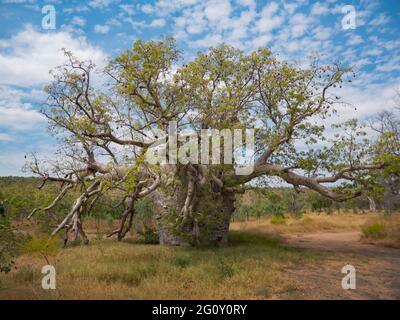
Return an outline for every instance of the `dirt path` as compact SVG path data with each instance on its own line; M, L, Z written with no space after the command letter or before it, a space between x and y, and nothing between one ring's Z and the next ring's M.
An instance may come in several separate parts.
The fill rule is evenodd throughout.
M400 299L400 249L386 248L360 243L360 232L343 232L339 233L317 233L302 235L284 235L287 245L315 250L327 257L314 264L300 265L286 269L296 286L297 298L316 299ZM342 266L349 264L356 268L356 290L344 290L341 286L341 280L346 275L341 273Z

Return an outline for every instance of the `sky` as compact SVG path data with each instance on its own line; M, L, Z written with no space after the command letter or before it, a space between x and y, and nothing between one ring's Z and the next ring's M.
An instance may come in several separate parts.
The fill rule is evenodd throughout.
M43 156L51 156L56 147L56 141L48 134L46 121L39 111L46 98L42 88L52 80L48 70L64 63L65 59L61 51L63 47L81 59L91 59L101 71L109 59L132 47L133 42L138 39L147 40L173 36L187 61L198 52L221 43L230 44L247 52L266 45L281 59L290 60L305 66L310 56L318 55L323 62L339 62L353 67L358 77L340 92L341 99L354 108L339 107L338 117L342 121L350 118L367 119L380 111L392 109L396 102L396 90L400 90L400 0L327 0L323 1L303 0L170 0L136 1L110 0L70 1L0 0L0 176L27 175L21 171L27 153L35 152ZM348 17L349 4L355 9L355 21ZM48 14L54 10L54 19L48 20Z

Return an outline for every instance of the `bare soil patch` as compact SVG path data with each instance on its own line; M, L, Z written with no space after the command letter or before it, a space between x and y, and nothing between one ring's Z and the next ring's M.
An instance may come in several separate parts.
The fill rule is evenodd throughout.
M285 235L284 240L288 245L317 251L330 256L316 263L295 266L286 270L295 284L298 295L293 298L318 299L400 299L400 249L380 247L368 244L360 243L361 232L352 231L347 232L300 234ZM356 268L356 290L344 290L341 286L341 280L346 275L341 273L341 268L348 263Z

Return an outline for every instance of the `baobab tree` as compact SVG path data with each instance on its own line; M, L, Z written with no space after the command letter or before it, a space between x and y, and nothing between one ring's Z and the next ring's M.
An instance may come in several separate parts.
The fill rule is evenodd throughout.
M307 188L336 201L343 201L361 194L357 180L386 164L373 158L369 150L352 135L340 134L352 132L356 137L358 128L349 124L338 128L339 135L327 140L323 121L332 114L340 100L336 92L355 75L351 70L338 64L320 65L315 61L307 69L276 59L266 47L247 54L225 44L199 54L191 61L184 63L173 39L166 39L159 41L136 41L132 48L111 61L103 72L109 83L96 89L92 81L94 66L90 61L81 61L66 51L67 63L53 71L54 81L46 87L48 98L43 111L53 132L62 140L59 156L47 161L33 154L29 164L30 169L45 181L58 181L61 185L60 192L53 202L33 211L30 216L40 211L51 210L64 195L72 190L81 190L69 212L51 234L72 232L74 240L79 236L88 241L82 226L82 218L104 194L112 192L124 206L119 228L110 234L122 239L131 228L137 200L146 197L151 197L155 210L161 244L191 244L226 243L231 218L235 208L235 196L258 183L268 183L269 179L276 179L291 185L299 192ZM169 149L170 135L161 141L155 132L168 132L171 121L176 123L177 134L189 129L196 134L199 143L210 138L200 135L200 130L255 129L255 148L251 157L255 163L250 174L237 174L238 161L218 164L207 164L191 161L180 163L167 152L167 161L159 163L146 162L146 155L152 147ZM219 155L224 156L225 137Z
M366 194L370 204L370 210L376 211L376 198L382 208L387 212L393 211L400 203L400 115L400 93L397 91L397 105L392 111L384 110L368 120L368 126L377 134L377 138L373 145L373 149L376 156L389 165L375 172L370 176L370 180L366 185Z

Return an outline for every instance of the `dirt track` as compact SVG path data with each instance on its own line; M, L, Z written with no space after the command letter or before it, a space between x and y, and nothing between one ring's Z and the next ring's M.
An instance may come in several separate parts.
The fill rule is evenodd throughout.
M385 248L367 244L360 243L360 232L342 232L340 233L318 233L303 235L285 235L285 240L288 245L314 250L329 256L323 262L307 265L300 265L286 270L296 285L296 291L300 295L296 298L317 299L400 299L400 249ZM341 280L346 275L341 273L341 268L348 263L356 268L356 290L344 290L341 286Z

